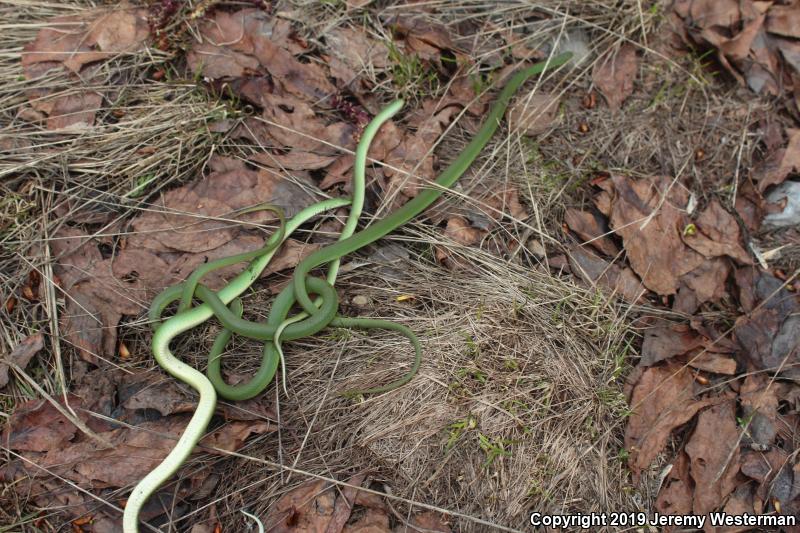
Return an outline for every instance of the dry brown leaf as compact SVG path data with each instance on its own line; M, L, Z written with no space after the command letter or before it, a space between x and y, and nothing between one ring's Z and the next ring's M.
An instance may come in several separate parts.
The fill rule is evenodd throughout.
M146 10L133 8L124 4L116 9L95 9L79 15L60 17L53 19L37 33L36 39L23 48L21 60L26 79L37 79L44 76L52 76L54 71L63 77L56 83L49 83L48 87L29 90L28 96L34 109L48 115L48 129L80 129L93 125L96 112L102 104L102 91L80 88L50 97L51 92L63 93L61 84L88 86L93 84L95 70L91 64L124 53L129 53L141 50L150 34Z
M642 374L632 391L630 405L632 411L625 434L625 447L630 453L629 465L634 475L634 479L638 479L641 471L648 468L650 464L664 448L673 430L688 422L699 410L719 400L705 399L701 400L694 398L695 382L689 370L683 366L667 364L649 367Z
M658 494L655 504L656 511L665 515L686 515L691 514L693 497L693 483L689 475L689 459L685 452L680 451L677 458L672 463L672 467L662 483L661 489Z
M422 110L425 115L418 114L415 120L410 120L409 125L416 128L416 132L407 131L402 135L399 143L393 142L395 146L383 159L386 166L382 169L387 181L384 189L385 195L389 196L400 190L402 197L393 202L397 205L404 203L405 199L415 197L423 185L435 179L434 163L435 157L431 149L459 109L454 105L437 110L436 102L430 100L423 103ZM387 130L384 135L392 135L391 131Z
M353 485L342 488L339 496L336 500L333 516L326 528L325 533L340 533L350 518L355 503L356 495L359 491L352 486L360 487L366 478L366 473L362 472L353 476L347 480L348 485Z
M779 404L778 391L780 386L778 382L771 379L766 374L748 374L739 392L743 413L741 418L749 421L747 425L747 438L752 440L761 446L768 447L772 445L778 433Z
M376 510L371 508L355 522L344 526L341 533L390 533L393 531L389 526L389 518L384 511Z
M763 192L770 186L782 183L791 172L800 172L800 129L787 129L788 139L786 147L777 150L773 153L755 169L753 171L753 178L758 184L758 191Z
M794 38L800 38L800 12L796 3L789 5L775 5L771 7L767 13L765 25L768 32Z
M737 270L736 279L740 290L739 303L748 314L737 318L734 329L734 334L744 349L742 354L746 362L761 370L770 369L775 372L780 369L783 376L793 379L800 379L800 317L797 313L800 306L795 296L784 287L781 281L768 274L745 268Z
M300 150L293 150L286 154L258 153L250 157L250 160L272 168L290 170L314 170L327 167L342 156L336 155L323 155L311 152L307 152Z
M78 350L82 358L91 363L98 363L98 357L113 357L116 352L116 326L123 315L139 314L144 307L133 297L144 293L141 281L129 278L119 279L113 275L113 258L103 259L97 243L76 229L63 226L50 241L52 253L58 262L53 271L61 280L61 287L67 295L65 312L61 316L63 337Z
M370 37L365 31L347 27L341 27L330 30L325 36L328 51L356 72L368 69L384 69L390 66L389 51L384 43Z
M650 366L659 362L704 346L707 340L693 330L687 324L678 324L680 325L652 327L645 330L641 353L640 365Z
M451 529L448 523L442 514L431 511L426 511L412 516L409 524L398 525L394 531L398 533L407 531L415 533L429 533L433 532L444 533L451 533Z
M762 499L767 495L768 489L766 485L785 464L788 456L786 452L779 448L773 448L766 452L761 452L750 450L743 453L741 463L741 472L748 477L758 482L759 486L758 492Z
M181 391L174 379L151 372L142 372L123 376L119 381L116 393L119 404L126 409L131 410L154 409L164 416L181 413L193 413L197 404L196 399L191 399Z
M673 11L682 27L677 31L689 45L710 46L718 49L718 58L723 67L742 84L747 85L755 92L778 95L785 89L797 91L800 83L800 47L796 41L798 18L796 5L784 5L774 2L722 0L681 0L673 4Z
M444 231L444 235L460 245L471 246L480 242L485 232L470 226L467 220L456 215L449 220Z
M692 233L682 232L682 237L687 245L708 258L727 256L735 260L740 264L745 265L752 264L752 260L741 244L742 240L740 230L735 218L723 208L718 200L712 199L707 208L702 211L695 221L696 231Z
M129 376L125 373L98 369L86 375L75 394L69 396L69 404L81 419L113 446L104 449L80 432L49 402L34 400L19 405L7 423L2 438L5 445L26 457L31 463L21 462L10 470L6 469L3 475L15 480L35 480L39 483L47 483L48 477L43 468L95 492L128 486L138 481L164 458L184 429L189 418L189 414L175 414L159 418L153 414L158 408L158 394L166 394L166 404L159 409L164 412L189 411L186 403L175 396L176 391L158 384L158 377L150 373ZM274 426L268 422L236 419L238 410L228 409L225 414L231 421L213 431L200 444L230 451L238 450L249 436L274 431ZM144 513L145 519L162 514L165 508L159 504ZM119 420L123 425L110 423L87 412ZM171 387L178 388L173 382L166 381ZM142 384L156 384L150 389Z
M750 483L743 483L738 486L725 505L722 511L731 516L736 515L742 515L746 513L751 514L755 514L753 502L754 494L754 489ZM716 529L718 533L737 533L751 530L751 527L740 527L730 526Z
M638 59L635 47L629 43L624 43L616 53L610 53L596 63L592 76L593 81L605 98L611 110L618 110L624 101L632 94L634 82L638 68Z
M274 431L278 428L274 425L264 421L233 421L207 435L200 443L200 445L215 448L226 451L231 452L238 450L243 446L245 440L252 435L259 435L269 433ZM220 452L215 452L223 455L227 455Z
M601 184L613 197L610 207L610 227L622 238L631 268L639 275L647 288L661 295L674 294L678 289L681 277L701 265L705 260L703 256L683 244L682 234L688 222L681 209L688 203L688 195L681 186L672 184L672 180L664 177L647 180L635 180L616 175Z
M25 369L33 356L43 349L44 345L44 336L40 333L36 333L25 338L16 346L12 350L7 356L9 360L19 367ZM9 365L0 359L0 389L8 384L9 380Z
M291 40L287 39L286 26L279 26L274 17L259 9L244 9L233 13L220 10L200 25L201 43L194 45L187 55L187 61L193 72L212 79L232 77L242 77L256 70L267 72L290 93L314 102L323 102L337 90L328 80L324 68L316 63L302 63L293 56L293 51L283 46L290 46Z
M693 504L693 514L703 515L722 507L726 498L735 488L738 483L736 479L740 468L739 443L739 430L736 421L736 402L732 400L713 405L700 413L695 430L684 448L690 459L690 474L695 483L695 490Z
M324 480L312 480L286 493L272 505L264 522L265 529L275 533L298 533L305 532L324 533L334 514L336 494Z
M560 99L556 94L537 92L530 97L520 97L510 106L507 115L510 129L524 135L533 136L543 133L549 129L558 115Z
M708 348L699 349L688 353L677 361L684 362L691 367L708 372L726 375L735 375L738 366L736 360L729 354L719 353L707 350L714 347L709 346Z
M54 98L47 122L48 129L55 130L63 130L70 129L77 130L84 129L94 124L96 113L101 108L102 100L102 95L93 91L59 96Z
M582 211L572 208L568 208L565 213L564 221L571 230L584 240L584 244L589 244L602 253L613 258L617 256L620 251L618 247L608 235L610 231L605 220L599 214L594 212Z
M52 252L57 259L55 270L67 295L66 312L62 314L64 338L80 352L82 358L96 364L99 358L110 358L116 355L116 327L123 315L136 315L143 311L152 297L166 287L182 280L201 264L220 258L262 248L267 234L249 231L241 222L260 223L275 221L275 214L265 210L237 215L236 210L260 204L281 206L288 218L315 200L304 188L268 170L251 171L240 161L212 158L211 166L217 170L205 178L166 192L159 201L161 210L150 209L131 221L132 232L122 250L118 250L115 256L104 258L97 243L76 229L64 226L51 241ZM304 255L314 250L313 245L303 246L290 239L281 249L263 275L294 266ZM213 271L203 279L203 283L213 289L220 287L244 267L240 264Z
M394 20L393 29L397 37L403 39L408 53L414 54L426 60L434 60L439 58L444 50L456 51L456 48L446 27L442 24L431 21L423 16L409 15L403 15Z
M275 214L264 209L243 215L235 215L236 210L267 203L282 208L288 218L315 201L300 186L274 173L263 170L255 171L244 168L243 164L239 169L220 172L213 172L204 178L179 188L168 191L154 208L137 217L132 223L135 233L128 238L128 247L135 249L141 248L159 252L179 251L197 253L214 249L228 242L241 231L241 221L262 223L276 220ZM227 220L212 220L220 217Z
M444 236L463 246L473 246L479 244L484 236L487 232L471 226L465 218L458 216L453 216L448 221L444 231ZM436 245L435 248L435 254L436 260L453 270L462 270L469 269L471 265L466 261L462 260L459 256L454 254L445 246Z
M123 6L112 10L105 9L90 11L80 15L54 18L38 32L35 40L24 47L21 59L23 67L34 64L46 62L58 62L77 74L85 64L112 57L116 54L138 50L149 36L149 29L146 10Z
M53 448L59 447L73 438L78 429L72 424L47 400L29 400L18 405L6 424L2 436L2 443L11 450L38 452L45 452ZM73 402L79 399L69 394L68 399Z
M485 214L496 221L498 221L505 216L520 221L526 220L530 215L527 209L520 201L520 197L519 190L513 185L505 184L493 187L486 187L478 186L473 189L473 193L480 202L490 208Z
M641 282L633 271L629 268L610 263L603 259L580 247L576 247L570 250L569 263L574 273L592 285L596 284L610 293L621 295L627 301L631 303L638 302L646 291Z
M732 268L728 261L722 258L715 258L705 262L693 270L681 277L679 285L673 304L673 310L689 315L694 314L703 303L719 301L726 295L726 284Z

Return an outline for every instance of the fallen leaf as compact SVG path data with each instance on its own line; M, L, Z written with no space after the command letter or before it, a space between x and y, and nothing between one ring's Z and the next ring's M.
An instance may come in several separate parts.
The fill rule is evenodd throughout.
M322 66L316 63L303 63L294 57L292 51L283 46L292 42L287 37L285 27L278 26L276 19L263 10L250 8L232 13L218 10L200 25L199 34L202 40L191 48L187 54L187 62L194 73L213 79L232 77L237 78L244 76L255 70L269 73L274 81L283 86L288 92L315 102L322 102L337 91L330 82Z
M778 371L783 375L792 379L800 379L800 350L797 345L800 341L800 315L797 315L800 305L794 295L783 287L781 281L768 274L742 268L737 271L736 278L740 290L739 303L748 314L738 317L734 327L734 335L743 348L742 356L745 362L753 365L756 369Z
M393 28L395 35L403 40L408 53L416 55L424 60L438 60L444 50L457 51L447 28L442 24L434 22L424 16L408 15L401 15L394 20Z
M543 133L549 129L558 115L559 107L559 99L557 95L539 92L538 91L529 97L520 97L508 108L507 115L510 129L524 135L533 136Z
M83 130L94 124L96 114L100 110L103 98L101 94L93 91L66 95L56 97L50 109L46 127L51 130Z
M788 463L789 456L786 452L779 448L774 447L765 452L761 452L750 450L745 451L742 455L741 464L741 472L746 476L756 481L758 485L755 492L757 497L763 501L769 497L772 483Z
M120 53L134 51L140 48L149 35L146 10L122 6L116 9L104 9L89 11L80 15L61 17L50 20L47 25L38 32L35 40L24 47L21 59L23 67L44 62L59 62L76 74L87 64L112 57Z
M638 68L638 59L635 47L629 43L625 43L615 52L610 52L597 62L592 73L593 81L605 98L611 110L619 110L623 102L632 94L634 81Z
M800 38L800 15L796 3L793 5L775 5L771 6L767 13L765 24L766 29L768 32L794 38Z
M75 393L68 396L70 406L85 423L112 446L105 449L79 431L51 404L43 400L34 400L18 405L7 423L2 436L3 445L18 452L40 469L22 460L2 472L3 477L16 481L27 480L46 485L51 478L42 468L99 495L136 483L163 459L172 448L190 418L188 404L176 398L177 386L171 380L163 382L175 388L160 386L159 377L151 372L130 375L125 372L97 369L84 376ZM240 450L248 436L272 432L276 426L262 419L253 421L251 416L235 417L246 414L240 410L221 407L229 421L215 429L201 441L201 445L232 451ZM142 515L145 520L158 516L174 506L170 494L167 507L156 499ZM84 501L78 492L64 491L62 484L57 492L65 495L76 494L68 498L76 504L76 516L83 516L88 510L79 505ZM166 393L167 403L158 410L157 393ZM118 530L120 516L111 516L116 525L108 531ZM181 413L160 417L157 411ZM191 496L181 489L178 495L181 499ZM123 424L111 423L107 419L117 420ZM90 412L105 418L91 416ZM198 446L193 453L202 451Z
M239 216L235 215L236 210L268 203L283 209L288 218L314 201L300 186L266 171L256 171L240 168L224 172L213 172L203 179L167 192L157 204L134 220L131 225L135 233L128 238L128 247L134 249L145 249L158 252L169 252L176 251L198 253L218 248L235 237L243 229L240 221L263 223L276 220L275 214L265 209Z
M728 261L721 258L715 258L710 261L706 261L696 268L681 277L679 282L679 286L673 302L673 310L689 315L694 314L703 303L719 301L726 296L727 281L732 269Z
M766 448L772 445L778 433L779 403L778 393L779 383L770 379L766 374L749 374L744 380L739 393L743 413L741 418L748 421L747 426L746 438Z
M633 473L634 479L637 480L642 470L648 468L650 464L665 447L672 431L686 423L701 409L720 400L700 399L695 398L695 382L689 370L682 366L668 364L653 366L645 369L633 389L629 403L632 411L625 434L625 447L630 453L629 466Z
M390 66L389 51L386 44L370 37L365 31L347 27L341 27L330 30L325 36L328 51L352 69L357 72L367 69L384 69Z
M306 532L325 532L334 514L336 494L324 480L311 480L287 492L272 505L264 522L265 530L275 533Z
M355 148L357 127L353 124L339 120L329 120L317 114L312 104L277 88L266 90L254 80L246 80L238 90L243 97L262 107L261 117L247 119L230 134L235 137L247 138L254 141L263 149L271 150L278 154L282 151L288 152L283 158L262 156L261 162L277 169L281 163L289 163L293 166L300 166L301 159L309 159L311 154L321 157L336 155L342 155L342 149L351 150ZM297 162L291 154L296 151L299 153Z
M655 507L658 512L665 515L691 515L694 489L692 480L689 475L689 459L684 451L680 451L671 465L671 469L663 481L655 502Z
M729 354L718 353L713 351L709 351L707 347L689 352L677 361L684 362L693 368L708 372L726 375L735 375L738 366L736 360Z
M62 332L64 339L77 349L82 359L94 364L104 357L115 357L117 341L116 327L123 315L139 314L145 307L131 296L144 294L144 287L139 279L117 279L113 273L113 258L104 259L96 241L76 229L63 226L50 241L52 255L58 259L53 272L62 280L61 287L67 295L65 312L61 314Z
M397 526L394 531L397 533L408 531L415 533L429 533L433 532L444 533L450 533L452 531L444 517L439 513L431 511L426 511L412 516L409 524Z
M567 208L565 213L564 222L568 225L569 229L575 233L584 240L584 244L590 245L605 255L613 258L619 254L619 248L608 235L612 232L608 227L606 222L599 213L587 211L582 211L572 208Z
M163 417L173 414L194 412L197 404L196 399L190 399L186 394L182 392L173 379L153 372L142 372L121 377L117 386L116 396L120 405L129 410L137 410L152 409L158 411Z
M149 34L146 10L123 5L115 9L106 8L91 10L81 14L54 18L38 32L34 41L24 46L21 61L26 79L33 80L59 75L58 80L49 82L47 86L29 90L28 96L34 109L47 115L47 125L50 130L83 129L94 124L96 112L101 106L104 91L93 86L103 85L104 81L96 77L94 64L120 54L136 52L144 47Z
M677 31L689 46L712 47L717 49L719 61L726 70L743 85L749 86L754 92L778 95L785 89L797 93L799 80L798 71L800 67L800 47L796 41L798 16L795 5L783 5L771 2L744 1L685 0L673 3L673 15L682 25Z
M431 150L437 140L458 110L457 106L449 106L434 113L436 106L434 101L423 102L423 109L428 109L426 117L415 122L416 132L406 132L401 138L400 142L383 158L385 165L382 170L386 180L384 188L384 195L390 198L397 192L401 193L402 197L393 202L398 205L404 203L405 198L412 198L416 196L422 186L435 178L434 164L435 158ZM391 131L387 130L384 135L391 135Z
M66 419L49 401L43 399L23 402L17 406L5 426L2 436L2 443L11 450L38 452L44 452L63 445L75 436L77 428ZM76 397L67 397L74 401Z
M242 161L225 161L212 157L213 166L219 169L207 177L166 192L155 206L133 219L125 248L104 259L97 241L66 225L50 241L51 251L58 261L54 271L62 281L61 287L67 295L65 311L62 315L64 338L79 351L83 359L95 364L102 358L111 358L116 356L116 327L123 315L137 315L147 308L151 299L164 288L182 280L203 263L242 252L256 250L264 245L266 234L249 230L246 223L263 223L276 221L274 213L263 210L237 216L236 210L260 204L271 204L282 208L288 218L315 200L308 186L303 187L266 170L249 170ZM315 245L303 246L290 239L276 256L264 275L295 265ZM223 286L226 281L242 270L243 264L212 271L202 282L213 289Z
M467 220L459 216L453 216L448 221L444 231L444 236L458 244L465 246L474 246L480 243L487 232L476 228L472 227ZM463 259L447 246L436 245L434 249L436 260L452 270L466 270L471 268L471 264Z
M455 216L448 221L443 234L448 238L459 244L466 246L471 246L479 243L485 233L478 229L471 227L467 221L461 217Z
M683 212L677 208L688 204L688 194L681 186L672 184L670 179L662 177L649 180L635 180L616 175L600 185L613 195L610 206L610 227L622 238L631 268L639 275L647 288L661 295L675 294L679 286L681 277L700 266L705 260L703 256L683 244L682 233L688 222Z
M725 505L722 511L731 516L747 514L755 514L753 502L754 494L754 489L750 483L743 483L738 486ZM723 527L716 530L720 533L737 533L750 530L751 528L746 526L741 527L730 526L732 527Z
M340 155L321 155L316 153L297 150L293 150L286 154L261 153L253 154L249 159L263 165L279 169L292 170L315 170L327 167L340 158Z
M742 265L753 264L750 256L742 247L740 230L735 218L724 209L718 200L712 199L707 208L702 211L695 221L696 232L691 235L681 232L682 238L687 245L707 258L712 258L722 256L727 256L735 260Z
M771 154L759 165L753 171L753 179L758 183L758 191L763 193L769 186L776 185L782 183L791 172L800 172L800 129L787 129L788 139L786 147L777 150Z
M14 364L23 369L25 369L33 356L43 349L44 345L44 337L40 332L27 337L20 342L7 356ZM8 384L9 380L9 365L0 359L0 389Z
M226 424L222 427L212 432L201 441L200 445L211 447L226 451L231 452L241 449L246 439L253 435L259 435L269 433L275 431L277 427L265 421L233 421Z
M341 532L344 533L390 533L393 531L389 526L389 518L385 512L369 508L355 523L345 525Z
M739 430L737 426L735 413L736 409L735 402L731 400L714 405L704 410L699 414L696 428L684 449L690 459L690 474L695 483L693 506L693 514L703 515L722 507L726 497L737 487L736 478L740 467L739 444Z
M340 495L336 499L333 516L326 528L326 533L337 533L341 531L350 518L355 503L356 495L359 491L351 486L347 486L341 489ZM347 484L360 487L366 478L366 473L361 473L353 476L347 480Z
M504 184L491 187L477 185L477 186L472 188L471 196L480 204L487 206L486 215L495 221L499 221L504 217L509 217L517 221L523 221L531 215L526 208L520 201L520 194L518 189L512 185ZM475 218L475 213L467 214L467 218Z
M592 285L596 284L613 294L619 294L627 301L631 303L639 301L647 291L642 285L642 283L630 268L607 262L603 259L580 247L574 247L569 254L569 263L574 273Z
M692 350L705 346L707 340L692 330L690 326L685 324L670 326L651 327L645 330L641 353L640 365L650 366L663 360L687 353Z

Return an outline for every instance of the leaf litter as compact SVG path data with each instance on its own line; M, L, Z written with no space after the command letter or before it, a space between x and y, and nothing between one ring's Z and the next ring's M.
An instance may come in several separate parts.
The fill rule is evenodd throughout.
M177 383L148 372L128 373L108 368L98 368L86 374L68 398L70 406L87 426L113 445L109 448L102 447L84 435L47 400L31 400L18 406L5 426L2 437L5 446L23 457L6 465L0 474L6 481L28 484L40 505L46 506L52 502L52 494L48 495L48 480L53 474L83 486L90 486L102 492L108 492L134 484L156 466L172 448L196 406L196 399L181 391ZM249 436L270 433L277 427L265 417L275 417L261 401L251 401L254 410L234 409L223 406L218 409L215 426L198 445L213 453L220 453L208 447L229 451L240 450ZM247 412L264 414L255 420ZM108 515L108 520L117 521L120 516Z
M766 204L762 193L798 174L798 129L789 126L772 130L761 162L755 165L731 208L712 196L697 208L691 205L686 179L666 176L638 177L615 175L594 180L593 209L567 209L564 226L579 244L569 247L571 272L634 304L642 294L624 290L620 275L627 270L647 290L644 298L685 316L683 321L644 318L643 344L637 369L632 374L628 400L631 410L624 437L634 481L664 454L673 457L656 496L656 510L666 514L703 514L722 509L731 512L795 514L800 506L795 480L796 407L789 408L797 394L800 336L797 293L781 279L757 265L748 240L758 230L764 214L775 208ZM799 46L792 24L799 21L796 7L770 2L711 2L688 0L673 3L673 29L683 37L683 44L712 46L723 68L754 91L781 96L784 89L798 91L798 64L790 61ZM621 49L615 59L611 52L594 69L594 82L612 110L618 109L630 94L635 74L635 50L626 57ZM702 312L722 308L733 317L723 326Z
M68 78L67 86L77 83L83 87L74 91L54 90L53 83L48 83L46 88L34 88L27 92L33 109L47 116L47 128L53 130L81 130L92 126L103 101L104 91L95 87L102 84L103 78L98 68L98 63L121 54L129 54L142 50L150 34L147 19L147 11L123 4L115 9L99 9L85 12L80 15L59 17L49 21L48 26L39 31L35 40L24 47L21 61L26 79L36 81L55 76Z
M688 436L662 486L655 506L662 511L706 513L719 507L758 512L776 509L775 497L784 512L796 507L795 467L788 462L797 415L784 407L797 399L787 381L778 384L759 371L777 372L784 380L797 380L797 299L773 276L754 267L739 219L748 218L751 231L759 217L735 216L715 198L693 213L684 181L665 176L635 177L615 175L596 182L595 211L568 210L566 225L584 244L570 248L569 261L574 274L633 303L658 298L691 319L680 325L653 324L646 330L639 371L630 396L632 411L625 437L631 470L638 477L668 445L671 436L686 427ZM225 87L260 109L255 116L212 127L259 146L248 162L213 157L206 177L166 192L146 211L129 222L131 233L108 252L108 243L66 224L51 242L60 287L67 296L62 320L65 337L87 361L102 367L116 352L118 324L124 315L140 315L155 292L182 279L200 263L263 245L265 236L251 227L275 221L267 211L236 217L236 210L271 201L292 213L314 201L320 190L347 190L354 146L376 103L371 96L376 74L391 72L390 52L382 41L353 28L338 28L324 37L332 55L317 59L310 45L294 33L288 21L254 8L233 12L213 10L200 22L199 39L186 54L190 69L215 87ZM128 377L105 373L89 395L86 383L68 398L86 424L118 445L117 451L99 449L47 402L33 401L19 407L3 432L9 448L82 485L112 490L133 482L168 448L195 404L170 382L155 383L149 374ZM797 10L770 2L713 2L676 1L673 8L685 44L714 46L725 70L755 91L778 95L784 88L798 90ZM369 155L388 164L368 171L391 209L415 195L440 167L433 146L463 110L465 127L482 112L482 101L465 76L455 78L442 98L421 101L418 111L386 125ZM54 20L22 54L26 77L36 78L51 70L92 80L100 63L118 54L139 51L148 37L140 10L125 7L120 17L104 11ZM305 530L390 531L386 506L315 480L288 493L271 509L276 526ZM455 207L440 216L444 236L463 246L478 246L501 221L491 209L527 217L514 187L484 197L490 211L481 215ZM449 72L442 53L466 57L444 28L413 16L395 20L395 44L441 75ZM632 94L640 63L635 47L626 43L597 62L592 79L611 110L619 110ZM103 89L62 96L31 90L32 106L46 116L49 129L91 127L104 94ZM753 172L754 187L742 189L741 201L763 210L762 193L798 172L798 129L786 129L787 145L778 144ZM539 93L529 101L518 102L508 117L521 133L537 136L557 122L559 99ZM274 431L272 423L225 416L229 421L208 435L204 444L237 451L249 436ZM730 336L695 313L712 305L728 305L736 301L742 310ZM3 470L9 480L25 472L33 492L44 498L53 485L23 462ZM408 530L449 531L449 527L431 512L411 517ZM703 384L738 372L752 372L721 392L710 392ZM291 268L310 249L295 241L288 256L275 261L283 268ZM21 368L39 348L34 338L13 359ZM208 277L211 287L219 287L240 265ZM78 492L60 496L83 510L89 508ZM456 269L459 264L441 247L435 257ZM137 424L152 431L142 433L118 422ZM121 449L145 453L135 456L116 453ZM359 486L366 478L361 474L350 481ZM362 514L347 524L355 508ZM90 416L93 411L116 421Z
M257 115L210 125L212 130L250 141L258 147L246 162L213 155L208 162L206 175L155 196L136 217L114 226L120 238L97 237L85 226L108 223L110 217L68 219L49 241L58 292L64 295L64 310L60 315L62 336L87 363L99 367L84 374L78 387L64 398L84 424L114 446L106 449L86 437L49 402L35 400L20 404L3 430L4 443L22 458L3 469L4 479L25 484L39 506L70 504L84 527L91 521L94 531L113 530L119 517L106 510L100 511L84 493L60 490L55 496L52 474L109 497L135 482L162 459L185 424L196 403L171 381L159 381L149 372L122 374L111 367L121 345L116 331L124 316L141 316L155 293L183 279L200 264L264 245L263 225L274 227L276 219L269 211L236 212L265 202L280 206L288 217L318 199L324 190L348 193L353 151L363 128L380 104L372 96L375 73L391 74L392 63L386 43L354 28L339 28L325 36L331 56L314 59L308 43L294 33L288 21L255 8L232 12L214 9L199 22L198 37L186 54L189 69L215 89L222 87L258 107ZM400 17L393 26L396 47L450 81L443 95L423 100L416 111L385 125L369 156L386 164L368 169L389 210L405 202L437 175L440 165L434 148L444 132L462 114L468 131L486 109L488 95L479 95L465 70L454 74L441 55L453 53L467 68L472 60L451 40L445 27L412 17ZM151 36L146 11L123 5L119 9L90 11L81 15L55 19L25 48L22 63L29 80L60 73L71 92L66 96L43 89L30 91L31 105L47 119L48 128L80 130L95 125L98 110L115 82L101 76L104 61L144 50ZM466 246L476 246L503 222L504 213L521 220L529 216L514 185L497 190L478 190L483 213L458 205L432 212L444 235ZM348 489L331 501L329 531L392 531L386 505ZM239 451L249 437L274 431L265 408L250 405L246 412L262 412L257 419L221 407L225 421L205 437L200 446ZM520 132L534 136L551 127L557 116L558 100L550 95L538 95L518 107ZM185 483L176 491L164 491L142 514L147 520L172 507L180 514L189 495ZM290 240L264 275L292 267L317 245ZM404 531L451 531L439 514L427 512L405 517ZM22 368L41 346L41 335L23 343L12 359ZM209 274L203 282L216 289L243 266L237 265ZM295 519L303 521L303 505L292 491L287 501ZM437 260L457 268L439 248ZM199 485L198 474L192 474L188 485ZM309 529L319 525L317 515L308 522ZM350 521L354 507L362 512Z

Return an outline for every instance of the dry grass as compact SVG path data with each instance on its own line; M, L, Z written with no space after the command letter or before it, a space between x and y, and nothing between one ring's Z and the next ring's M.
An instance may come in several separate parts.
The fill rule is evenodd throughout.
M545 81L539 89L568 95L554 130L534 141L511 132L498 139L448 198L448 207L466 209L475 221L494 212L479 192L514 185L522 191L532 216L524 220L508 220L475 250L444 241L438 229L416 222L346 264L339 287L345 298L343 313L401 320L420 335L426 355L418 377L401 390L357 402L341 399L338 392L387 380L407 370L411 349L395 336L334 330L288 347L288 397L279 397L281 432L254 439L235 457L200 456L188 469L210 468L221 479L212 495L171 518L177 531L209 519L212 507L227 531L247 531L250 524L238 511L243 508L263 516L276 498L313 475L342 480L356 471L369 470L373 488L392 494L398 525L416 509L431 505L456 514L453 523L457 531L487 531L486 522L522 530L532 509L552 512L650 509L657 474L636 488L629 485L620 442L627 412L620 384L635 355L636 335L630 324L630 310L571 280L552 275L526 246L533 239L557 254L564 240L559 223L564 206L586 202L587 183L599 169L639 176L690 173L698 195L721 191L732 199L735 170L749 164L759 142L747 130L770 110L758 107L743 108L740 95L725 91L692 60L670 60L658 51L653 33L660 23L660 12L644 9L641 2L542 2L538 8L513 0L499 5L482 2L427 2L431 17L464 37L458 42L480 51L478 69L490 69L505 49L500 37L507 28L521 32L532 49L566 41L586 43L588 60ZM105 79L118 86L92 130L77 135L52 134L21 117L30 84L20 81L19 53L45 19L83 8L81 3L0 2L4 41L0 62L0 145L5 149L0 165L1 282L4 296L19 292L32 268L43 272L48 294L40 301L1 310L3 352L33 331L55 327L63 298L48 279L50 260L43 245L63 221L97 210L114 212L116 222L133 216L161 191L199 176L212 152L243 157L252 147L235 145L208 132L207 122L238 111L209 97L203 87L180 77L159 84L145 78L150 67L170 59L154 49L105 64ZM591 86L591 70L598 53L631 40L643 49L641 84L623 112L610 114L604 106L584 110L578 103ZM341 24L358 25L379 36L399 8L348 13L341 3L304 3L278 6L310 40L322 43L326 31ZM48 394L61 395L80 363L71 347L52 341L28 371ZM139 320L119 328L135 357L130 364L158 371L147 356L149 332ZM23 495L6 490L1 521L23 529L34 509L26 508ZM239 341L231 346L226 369L245 374L255 368L257 345ZM7 417L17 402L37 395L22 379L0 392L0 416ZM432 260L434 245L444 245L472 269L448 271ZM445 161L462 147L467 135L457 123L436 150ZM203 334L182 340L177 354L204 354L210 345L213 326ZM512 257L502 258L487 252L493 240L523 245ZM265 317L269 305L263 285L247 307ZM97 229L98 237L112 243L122 235L117 224ZM135 198L130 192L146 181L148 194ZM380 88L389 99L398 88L388 83ZM367 297L366 307L351 304L355 295ZM144 144L158 148L152 154L136 154ZM201 368L203 355L185 357ZM701 162L694 157L699 146L707 153ZM589 124L589 132L579 134L579 123Z

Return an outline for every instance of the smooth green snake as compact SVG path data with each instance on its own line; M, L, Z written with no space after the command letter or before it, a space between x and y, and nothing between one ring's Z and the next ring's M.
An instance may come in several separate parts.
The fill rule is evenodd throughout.
M527 79L549 68L561 66L569 60L571 54L562 54L517 72L505 85L478 132L463 151L440 175L431 187L422 189L415 197L386 217L357 232L355 230L363 205L366 156L371 142L381 125L402 107L402 101L396 101L377 115L364 132L358 147L354 164L353 200L329 199L310 205L286 223L276 207L260 206L247 210L264 209L275 211L281 221L279 230L258 250L210 262L197 270L184 282L166 289L153 300L149 315L156 326L151 348L158 364L173 376L195 388L199 394L198 406L183 434L167 457L134 488L125 507L122 525L126 533L137 533L139 512L147 499L158 487L174 474L188 457L204 433L215 409L217 393L228 399L236 400L250 398L262 392L272 380L282 355L280 342L309 337L327 326L389 329L407 337L415 348L415 360L410 371L400 378L386 385L355 392L361 394L376 394L392 390L410 381L418 369L421 361L421 347L415 335L405 326L384 320L338 316L338 295L333 287L341 258L378 240L420 214L456 182L476 158L495 132L512 96ZM238 298L259 276L284 239L309 220L322 212L352 204L350 215L338 241L316 251L300 262L294 271L292 282L276 297L266 323L252 322L242 318L242 305ZM220 356L233 333L265 341L261 366L249 383L236 386L227 385L221 376ZM209 356L208 377L176 358L169 349L170 342L177 336L205 322L214 315L225 327L215 341ZM251 261L248 267L217 293L200 284L202 277L210 271L244 261ZM180 300L176 315L160 323L161 314L173 302ZM327 279L309 276L312 270L324 264L329 264ZM304 313L287 318L296 303L302 307ZM192 297L202 300L202 304L191 308Z

